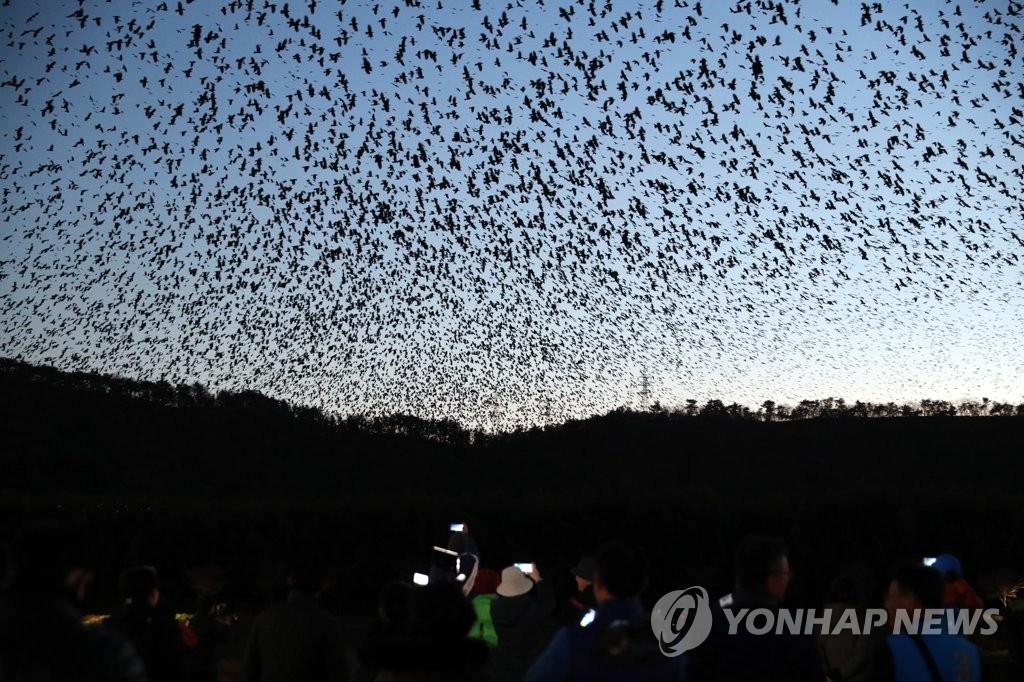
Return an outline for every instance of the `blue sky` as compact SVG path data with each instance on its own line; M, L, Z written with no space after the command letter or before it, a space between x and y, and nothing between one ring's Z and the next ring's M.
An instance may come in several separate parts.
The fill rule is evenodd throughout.
M1022 266L1021 3L777 3L769 10L749 3L451 2L182 2L83 4L12 3L1 8L0 177L3 217L0 354L64 367L255 390L333 411L455 416L469 424L526 423L638 405L642 374L664 405L715 398L753 405L823 397L900 402L923 398L1024 400Z

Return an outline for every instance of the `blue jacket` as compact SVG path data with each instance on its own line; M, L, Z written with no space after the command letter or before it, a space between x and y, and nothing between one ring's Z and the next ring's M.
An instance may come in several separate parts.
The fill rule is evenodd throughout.
M588 627L574 626L560 629L548 647L534 663L526 677L527 682L565 682L570 681L603 682L672 682L679 679L681 672L678 659L665 657L661 653L650 625L649 615L636 599L607 601L599 607L594 621Z
M944 682L981 682L985 677L979 652L975 646L962 637L948 633L923 635L919 637L929 651ZM921 651L911 635L903 633L898 635L889 635L876 658L874 679L879 681L908 682L932 682L932 677Z

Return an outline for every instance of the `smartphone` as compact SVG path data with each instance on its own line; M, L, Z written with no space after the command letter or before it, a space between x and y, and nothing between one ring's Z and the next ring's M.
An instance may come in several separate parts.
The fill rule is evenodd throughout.
M449 527L451 532L465 532L465 523L452 523Z
M584 615L581 619L579 623L581 627L586 627L591 624L594 620L596 616L596 611L593 609L589 609Z
M429 580L428 576L426 574L418 573L413 573L413 584L423 586L428 584Z
M719 599L719 606L723 608L731 606L733 603L733 596L731 593L724 596Z
M522 571L524 574L528 574L532 573L534 568L532 563L514 563L515 567Z
M923 560L923 564L926 566L932 566L936 563L937 559L936 557L924 557Z

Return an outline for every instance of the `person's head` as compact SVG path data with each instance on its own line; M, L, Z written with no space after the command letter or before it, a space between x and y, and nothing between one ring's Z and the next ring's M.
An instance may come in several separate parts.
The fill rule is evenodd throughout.
M320 592L324 588L325 574L323 565L318 556L311 554L302 554L294 559L290 564L287 576L287 583L290 588L297 591L313 594Z
M939 608L943 607L944 579L940 572L919 562L909 561L898 564L892 571L885 599L885 607L888 613L890 623L894 623L897 611L904 610L911 612L922 609Z
M206 594L202 594L197 598L195 614L213 615L216 605L213 596Z
M469 631L476 619L475 609L465 597L459 585L455 583L433 583L414 589L410 602L410 621L412 630L415 634L432 638L447 639L464 637Z
M946 582L954 582L961 577L961 567L959 559L954 555L946 553L938 556L932 566L932 568L940 572L943 576Z
M159 600L160 592L160 583L158 574L155 568L151 566L138 566L127 569L121 577L120 585L123 595L134 604L140 604L147 603L151 606L156 606Z
M38 522L24 528L15 538L9 549L5 588L12 591L34 592L68 596L77 601L84 599L86 589L93 577L88 543L83 534L69 525L57 522Z
M475 548L468 533L455 531L450 534L447 545L447 549L457 552L461 554L466 553L475 553Z
M737 591L758 594L777 602L783 599L787 591L791 575L786 546L781 540L775 538L752 536L740 542L735 555L735 574Z
M533 590L535 584L532 578L523 573L521 569L514 565L503 568L499 583L496 588L496 592L500 597L507 598L513 598L520 597L527 594Z
M859 581L851 575L841 574L834 578L826 594L825 602L830 603L840 603L856 607L860 607L864 601L864 594Z
M477 573L476 580L474 584L474 593L482 595L495 594L501 580L500 576L495 570L487 568L480 568Z
M410 601L413 591L413 586L407 582L395 580L389 583L381 590L378 600L378 615L383 622L389 624L403 623L407 621Z
M599 605L611 599L627 599L636 597L647 587L648 563L646 555L642 550L624 542L613 542L604 546L595 558L593 578L593 586L595 599Z
M583 556L577 564L571 570L576 582L577 591L581 592L585 590L592 584L595 564L595 558L591 556Z

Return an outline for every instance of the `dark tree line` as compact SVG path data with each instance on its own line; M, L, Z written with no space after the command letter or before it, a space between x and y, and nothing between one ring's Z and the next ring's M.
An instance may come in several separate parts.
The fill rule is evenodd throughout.
M690 417L707 417L752 420L772 422L822 418L852 418L939 417L968 416L1019 417L1024 416L1024 404L1005 403L984 398L979 401L965 400L955 404L951 401L924 399L917 403L876 403L857 401L849 405L844 399L829 397L821 400L802 400L794 406L776 404L773 400L765 400L756 411L734 402L728 405L717 399L713 399L700 406L696 400L687 400L684 406L668 409L657 403L651 406L650 411L684 415Z
M0 408L4 436L2 489L19 494L107 494L236 499L314 497L422 490L437 493L471 490L563 490L568 485L608 491L626 483L644 491L709 486L727 492L768 487L802 493L819 485L834 490L866 491L891 488L894 473L908 478L899 484L982 489L1009 485L1016 478L999 473L1013 468L1011 444L1024 442L1024 405L1012 409L1001 404L923 401L917 406L846 404L840 399L804 401L789 409L766 402L758 412L715 400L671 410L655 405L643 412L619 409L602 416L512 432L486 433L470 431L451 420L433 421L407 415L342 417L272 399L253 391L211 393L199 384L178 386L83 373L68 373L6 360L0 362Z
M0 380L6 393L22 391L32 394L42 391L49 397L71 403L86 396L106 396L115 401L132 400L150 405L185 410L208 410L241 411L271 419L291 418L306 427L327 426L340 431L355 431L379 435L393 434L456 444L487 437L487 433L474 433L452 419L431 420L403 414L374 417L357 414L345 416L324 413L316 408L290 404L253 391L221 391L215 394L199 383L173 385L166 381L151 382L89 372L65 372L49 367L32 365L14 360L0 358ZM711 399L702 405L692 398L680 406L666 407L657 402L648 407L648 412L675 417L693 417L771 422L824 418L852 418L937 417L967 416L1024 417L1024 405L991 401L987 398L958 402L924 399L917 403L876 403L857 401L849 405L844 399L829 397L817 400L802 400L795 407L765 400L755 411L748 406ZM632 412L627 408L619 408L615 413Z

